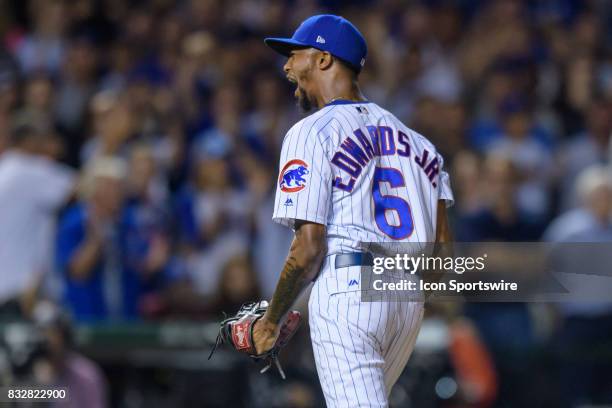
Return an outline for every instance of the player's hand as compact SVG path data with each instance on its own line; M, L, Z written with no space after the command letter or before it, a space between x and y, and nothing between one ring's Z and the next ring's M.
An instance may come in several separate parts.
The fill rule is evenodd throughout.
M212 349L209 358L211 357L218 346L223 343L228 343L237 351L248 354L252 358L256 360L265 360L268 365L260 372L265 372L274 364L284 380L285 377L278 361L278 353L289 341L298 329L301 319L300 312L293 310L288 312L282 323L273 323L266 315L269 306L267 301L260 301L243 304L237 314L224 320L221 324L215 345Z
M279 326L269 321L263 316L254 324L253 329L252 336L257 355L260 355L268 351L273 348L279 335Z

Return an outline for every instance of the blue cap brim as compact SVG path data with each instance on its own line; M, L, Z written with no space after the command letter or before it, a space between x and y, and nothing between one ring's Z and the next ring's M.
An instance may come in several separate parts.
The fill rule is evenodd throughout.
M265 38L264 43L275 51L287 57L289 57L291 51L295 49L302 48L308 48L312 45L307 44L294 40L290 38Z

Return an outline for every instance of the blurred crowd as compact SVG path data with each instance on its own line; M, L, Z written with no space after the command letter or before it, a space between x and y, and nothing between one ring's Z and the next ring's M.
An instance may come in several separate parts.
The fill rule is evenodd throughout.
M450 217L458 241L612 241L612 147L612 3L598 0L493 1L311 0L181 0L27 0L0 2L0 274L0 313L28 313L41 296L63 305L80 322L169 317L216 318L221 310L231 311L244 301L271 296L293 233L271 221L279 149L284 134L301 116L282 70L283 58L263 46L263 36L290 34L305 17L323 12L342 14L358 26L368 41L369 55L360 79L365 94L431 140L443 154L457 200ZM465 309L491 350L527 347L543 330L527 305L503 304L485 308L469 304ZM612 329L612 306L561 308L560 317L581 327L586 318ZM605 334L589 331L589 339L578 338L570 331L561 340L591 344ZM510 362L496 361L510 371L518 369Z

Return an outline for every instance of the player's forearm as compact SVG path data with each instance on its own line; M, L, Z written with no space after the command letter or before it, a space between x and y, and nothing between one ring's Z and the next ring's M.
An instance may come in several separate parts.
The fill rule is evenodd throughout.
M302 292L317 275L327 251L325 235L325 227L318 224L306 223L296 228L296 234L291 246L288 256L275 290L270 306L265 315L265 320L273 324L278 324Z
M446 202L443 200L439 200L438 202L436 226L436 243L448 243L452 242L452 235L448 220L446 206Z

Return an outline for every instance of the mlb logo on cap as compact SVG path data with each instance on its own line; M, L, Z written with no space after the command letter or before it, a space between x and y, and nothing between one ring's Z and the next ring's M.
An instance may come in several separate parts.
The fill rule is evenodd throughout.
M351 22L340 16L327 14L313 16L307 19L300 25L291 38L265 38L265 44L285 56L289 56L291 50L300 47L312 47L329 53L347 63L358 72L363 68L367 54L367 47L365 39L359 31Z

